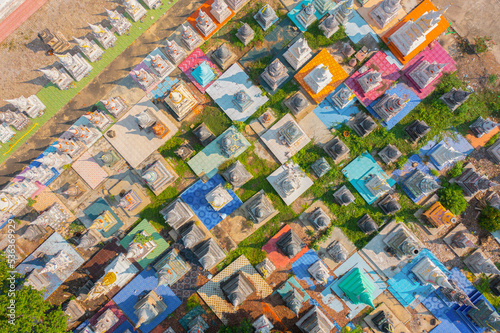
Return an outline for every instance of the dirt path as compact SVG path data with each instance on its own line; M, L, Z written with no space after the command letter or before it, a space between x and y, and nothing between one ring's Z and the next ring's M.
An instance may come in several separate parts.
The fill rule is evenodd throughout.
M27 0L22 4L3 21L0 24L0 43L4 41L7 37L19 27L34 13L43 5L49 0Z

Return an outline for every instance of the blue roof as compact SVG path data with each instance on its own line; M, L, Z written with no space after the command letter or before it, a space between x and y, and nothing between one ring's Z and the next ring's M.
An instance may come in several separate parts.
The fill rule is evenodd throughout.
M100 230L101 234L105 237L109 237L115 233L122 225L123 227L123 222L119 218L113 211L106 201L102 198L101 197L83 211L85 215L87 215L90 220L93 221L100 215L105 211L109 211L113 217L118 221L111 229L106 232ZM86 225L87 229L91 225Z
M138 275L115 296L113 300L129 319L135 324L137 323L138 319L134 312L134 305L143 297L152 290L159 296L163 298L163 302L167 305L167 309L156 317L153 321L148 324L139 326L142 333L148 333L164 320L167 316L180 306L182 302L172 291L168 286L164 285L157 287L158 278L155 275L155 269L150 269L148 270L144 270Z

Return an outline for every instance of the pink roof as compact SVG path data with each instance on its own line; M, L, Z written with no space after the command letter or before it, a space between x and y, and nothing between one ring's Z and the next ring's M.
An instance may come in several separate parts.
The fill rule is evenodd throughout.
M108 177L108 175L105 170L101 168L101 167L88 152L85 152L79 159L72 164L72 168L77 172L92 189L95 189L102 181Z

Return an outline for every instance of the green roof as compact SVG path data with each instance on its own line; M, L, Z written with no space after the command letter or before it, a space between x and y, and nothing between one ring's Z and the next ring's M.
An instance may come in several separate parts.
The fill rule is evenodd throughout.
M130 244L133 240L136 234L145 231L149 235L153 236L153 241L157 244L156 248L143 259L139 260L138 262L142 268L146 267L160 255L169 247L169 243L164 240L164 239L150 223L145 219L144 219L119 242L126 250Z
M369 305L375 308L373 301L373 293L376 287L372 281L358 268L351 269L351 271L346 278L345 278L339 283L339 287L351 301L352 303L357 304L364 304Z

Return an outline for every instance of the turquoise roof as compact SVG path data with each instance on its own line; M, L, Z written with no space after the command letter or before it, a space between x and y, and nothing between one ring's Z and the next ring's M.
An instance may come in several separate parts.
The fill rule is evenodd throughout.
M193 70L191 74L199 84L203 87L207 86L215 77L215 73L206 61L200 63L198 67L194 70Z

